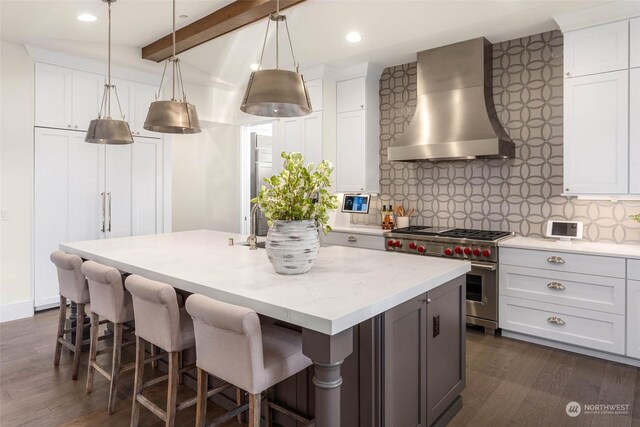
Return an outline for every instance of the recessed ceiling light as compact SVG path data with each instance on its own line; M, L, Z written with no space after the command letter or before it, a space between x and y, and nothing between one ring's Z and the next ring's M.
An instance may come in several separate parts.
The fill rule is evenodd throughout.
M346 36L347 41L354 43L360 42L362 38L360 34L358 32L352 31L353 32L349 32Z
M97 17L91 14L87 13L83 13L79 15L78 14L77 18L79 21L88 22L93 22L97 20Z
M257 71L259 69L259 65L258 63L254 63L250 65L250 69L254 71Z

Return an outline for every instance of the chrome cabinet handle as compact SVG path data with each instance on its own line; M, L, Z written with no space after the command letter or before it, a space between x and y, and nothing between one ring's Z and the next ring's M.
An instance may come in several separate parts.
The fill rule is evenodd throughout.
M357 238L354 236L349 236L348 239L349 242L357 242Z
M569 77L571 76L570 72L566 72L566 76Z
M105 232L106 230L106 209L105 198L105 194L104 192L100 193L100 194L102 198L102 216L103 214L102 221L102 225L101 232Z
M547 318L547 322L552 324L561 325L559 326L565 325L565 321L559 317L554 316L550 316L552 317Z
M553 282L553 281L547 284L547 286L548 288L558 290L566 290L565 285L559 282Z
M495 264L475 263L475 262L470 264L472 268L487 270L492 271L496 271L497 267Z
M564 264L565 262L565 261L562 257L558 256L549 256L551 257L547 258L547 262L552 263L560 264Z
M111 192L107 192L106 194L107 194L109 198L108 201L108 212L109 216L108 227L108 231L111 232L112 230L112 224L111 215L112 217L111 211L112 213L111 204Z

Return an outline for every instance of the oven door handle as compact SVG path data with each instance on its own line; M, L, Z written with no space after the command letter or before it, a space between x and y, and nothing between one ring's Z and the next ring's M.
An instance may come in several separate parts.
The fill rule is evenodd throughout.
M485 270L496 271L497 269L497 264L483 263L472 262L471 264L472 268L475 268Z

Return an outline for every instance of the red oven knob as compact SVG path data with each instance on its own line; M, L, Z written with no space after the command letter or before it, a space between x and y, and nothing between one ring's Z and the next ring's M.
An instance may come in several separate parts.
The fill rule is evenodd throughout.
M451 248L445 248L447 249L443 249L445 250L443 251L446 256L452 256L453 254L453 252Z
M481 253L480 249L476 248L474 248L473 251L473 255L476 256L480 256L481 254Z
M395 241L394 244L395 247L397 248L402 246L402 243L399 241Z
M387 244L389 247L393 247L394 245L394 241L392 240L388 240Z
M425 247L423 246L419 246L418 245L417 250L420 253L424 253L425 251Z
M466 247L464 249L464 254L468 256L469 255L470 255L472 251L471 250L470 248Z
M409 245L409 248L413 250L414 249L416 249L416 244L415 242L411 242Z
M462 254L462 251L463 253L461 246L460 248L459 246L454 249L454 250L456 254Z
M491 251L489 249L485 249L482 251L482 255L485 257L490 257L491 255Z

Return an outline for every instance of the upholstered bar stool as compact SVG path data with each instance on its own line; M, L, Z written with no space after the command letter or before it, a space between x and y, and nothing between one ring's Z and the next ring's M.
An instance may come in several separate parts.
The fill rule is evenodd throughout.
M82 272L87 276L91 302L90 306L91 326L90 355L88 365L88 371L86 389L87 393L91 393L95 371L97 371L110 381L110 388L108 408L109 415L114 412L118 380L121 373L134 369L134 363L121 366L121 352L124 345L134 344L132 340L123 344L123 334L126 323L134 320L133 304L131 296L124 288L121 274L117 269L99 264L93 261L86 261L82 266ZM97 354L109 350L107 348L97 351L100 317L104 318L114 324L113 331L112 362L111 372L96 362ZM127 327L127 331L133 329Z
M298 332L272 324L261 325L257 313L250 309L225 303L201 295L193 294L186 300L186 309L193 319L196 343L198 395L196 426L205 426L207 397L205 392L209 373L238 387L249 393L249 427L260 427L261 392L309 367L313 362L302 353L302 335ZM267 425L270 425L269 403L266 412Z
M89 302L89 291L86 279L81 270L83 261L79 256L73 255L60 251L54 251L50 257L57 269L59 287L60 303L56 344L54 356L54 366L58 366L60 359L63 345L74 353L73 362L72 379L76 380L78 376L80 357L83 340L85 304ZM77 305L77 316L75 332L76 333L74 346L64 340L64 334L72 331L72 329L65 329L67 300L69 300Z

